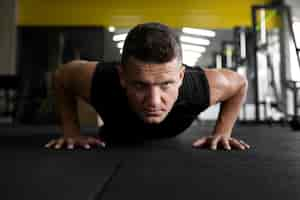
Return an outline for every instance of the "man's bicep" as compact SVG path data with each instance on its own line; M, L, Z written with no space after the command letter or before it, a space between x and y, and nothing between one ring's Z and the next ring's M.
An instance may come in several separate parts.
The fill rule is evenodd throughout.
M242 86L245 82L246 80L242 76L235 72L230 70L224 69L204 69L205 73L207 77L209 83L210 93L210 105L214 105L218 103L226 100L233 96Z

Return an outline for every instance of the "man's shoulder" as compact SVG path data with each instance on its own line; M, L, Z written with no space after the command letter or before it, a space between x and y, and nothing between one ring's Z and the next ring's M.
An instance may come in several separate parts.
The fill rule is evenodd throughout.
M72 60L72 61L65 63L62 68L66 69L68 71L75 71L79 73L79 74L82 72L89 72L89 74L92 74L97 71L103 71L101 72L108 71L114 71L117 69L118 63L119 62L110 62L96 61L78 60Z
M95 61L79 60L73 60L71 61L70 61L64 64L63 65L64 68L77 69L81 68L84 69L92 68L96 68L97 64L98 66L99 61Z
M72 61L66 63L59 67L57 70L58 73L63 74L64 77L68 79L72 82L76 82L82 80L87 81L91 79L94 72L98 64L98 62L96 61L76 60L72 60Z
M207 77L205 71L205 69L198 66L196 67L190 67L186 66L185 74L182 87L180 88L179 99L180 102L184 102L189 105L194 105L200 108L200 112L201 111L207 108L209 104L209 86Z

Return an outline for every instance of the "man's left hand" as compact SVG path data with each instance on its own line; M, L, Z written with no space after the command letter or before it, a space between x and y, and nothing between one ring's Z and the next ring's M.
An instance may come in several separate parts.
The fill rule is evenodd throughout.
M217 150L218 147L222 148L226 150L236 149L241 150L245 150L250 148L250 145L249 145L242 140L239 140L226 135L212 135L214 136L209 136L203 137L197 140L193 143L193 147L197 148L206 147L207 147L212 150Z

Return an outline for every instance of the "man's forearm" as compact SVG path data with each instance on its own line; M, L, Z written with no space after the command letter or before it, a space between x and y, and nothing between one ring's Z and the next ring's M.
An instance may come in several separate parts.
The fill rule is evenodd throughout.
M70 101L69 102L68 100L69 104L64 103L60 103L59 107L60 111L61 119L61 123L62 129L64 136L69 137L76 136L80 135L80 128L78 116L77 105L76 99L75 98Z
M235 95L231 97L225 101L221 103L220 110L216 124L214 129L213 134L231 135L232 130L240 111L241 107L243 104L246 98L247 92L247 83L246 83L242 85L242 86Z
M54 89L56 98L56 102L58 111L60 117L63 134L68 137L71 136L76 136L80 134L80 129L78 117L77 105L77 101L75 96L71 94L71 92L66 89L64 85L60 75L58 74L57 73L54 82Z

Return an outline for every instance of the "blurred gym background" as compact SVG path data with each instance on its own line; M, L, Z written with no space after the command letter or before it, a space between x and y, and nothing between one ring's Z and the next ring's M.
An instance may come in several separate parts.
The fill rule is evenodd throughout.
M132 0L124 2L116 0L104 1L88 0L84 1L76 0L71 1L63 0L1 0L0 5L0 61L0 124L5 126L34 125L58 125L58 119L55 109L52 87L52 72L63 63L76 59L97 60L105 62L119 62L122 51L123 42L129 29L139 23L155 21L167 24L176 30L182 43L184 63L194 67L226 68L239 72L248 78L249 84L249 91L246 103L241 111L238 123L264 123L270 125L279 123L284 126L290 126L295 130L300 129L299 109L300 105L300 69L299 64L300 34L300 1L294 0L275 1L267 0L214 0L158 1ZM101 120L89 106L79 100L78 104L81 126L93 126L101 124ZM219 107L217 105L199 115L199 120L204 123L216 119Z

